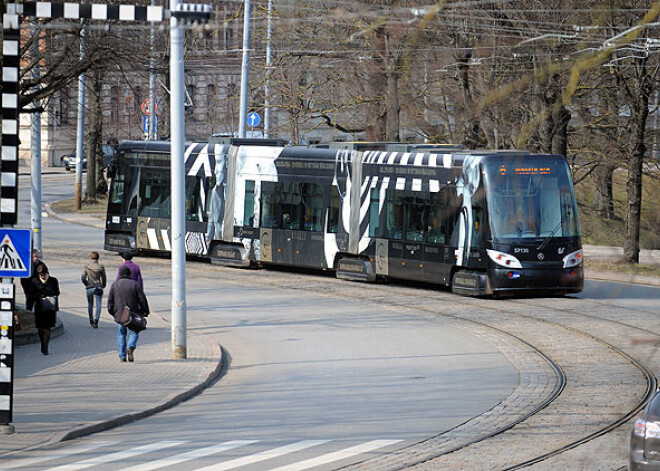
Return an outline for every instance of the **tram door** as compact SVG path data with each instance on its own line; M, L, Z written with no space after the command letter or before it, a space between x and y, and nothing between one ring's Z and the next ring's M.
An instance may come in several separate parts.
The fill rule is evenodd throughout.
M450 246L450 238L453 226L454 212L448 203L450 187L444 187L438 192L430 193L427 206L426 227L425 237L426 241L424 253L424 280L432 283L448 284L453 262L453 251Z

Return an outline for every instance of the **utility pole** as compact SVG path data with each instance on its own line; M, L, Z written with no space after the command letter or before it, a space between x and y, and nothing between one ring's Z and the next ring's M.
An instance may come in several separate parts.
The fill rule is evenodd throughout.
M148 140L155 140L156 136L156 70L155 47L155 41L156 33L154 24L152 24L150 31L150 68L149 91L149 97L148 118L149 122L148 133ZM155 6L155 0L151 0L151 5Z
M31 134L31 218L32 240L32 248L38 250L42 255L42 247L41 232L42 228L41 209L41 117L41 113L36 111L32 113ZM40 33L37 20L33 19L30 23L31 34L33 41L31 48L31 59L33 63L32 76L36 84L35 89L40 90L39 45L40 43L39 38ZM36 109L41 108L41 100L34 103Z
M185 240L185 170L184 153L185 149L184 72L183 39L183 31L176 16L172 15L170 19L170 77L171 89L170 100L171 175L172 232L171 236L172 252L172 287L171 318L172 352L173 358L182 359L187 358L186 331L186 315L185 272L186 263ZM171 0L170 8L173 13L184 4L179 0Z
M84 119L85 97L85 88L86 76L83 72L79 77L78 102L77 136L76 153L76 176L74 192L74 200L73 211L79 211L81 207L82 191L82 163L84 151L83 143L84 137ZM86 24L83 20L80 36L80 56L81 62L85 57L85 48Z
M264 93L265 97L264 104L264 138L270 138L270 78L272 67L272 16L273 0L268 0L267 29L266 70Z
M244 19L243 42L242 72L241 79L240 111L239 116L239 138L246 138L247 103L248 101L249 75L249 59L250 37L251 11L251 0L244 0Z
M180 23L187 21L206 21L210 15L211 9L210 5L184 4L179 0L171 0L170 35L170 75L171 89L170 93L171 175L171 194L172 216L171 222L172 272L171 330L172 338L172 354L174 359L183 359L187 358L186 333L186 298L185 275L186 261L185 238L185 165L184 157L185 145L185 90L184 75L183 30Z

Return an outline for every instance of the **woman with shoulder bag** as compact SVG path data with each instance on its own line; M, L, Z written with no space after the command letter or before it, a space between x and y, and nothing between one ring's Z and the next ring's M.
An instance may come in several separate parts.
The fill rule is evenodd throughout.
M83 269L81 276L81 280L85 287L88 304L88 313L90 324L93 328L98 328L98 324L102 308L102 304L103 290L106 286L107 281L105 267L99 263L99 253L93 250L90 254L90 261L87 266ZM96 301L96 311L94 314L94 301Z
M60 292L58 280L54 277L50 276L47 266L43 263L37 266L37 277L33 280L29 291L26 309L31 310L34 308L35 318L35 325L38 331L41 344L41 352L44 356L49 354L49 343L51 335L51 329L55 326L56 314L59 309L59 303L58 299Z

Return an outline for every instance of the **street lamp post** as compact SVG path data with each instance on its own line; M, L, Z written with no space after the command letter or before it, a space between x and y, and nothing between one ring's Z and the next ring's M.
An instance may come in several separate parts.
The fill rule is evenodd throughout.
M187 357L186 336L186 314L185 269L186 256L185 243L185 163L184 159L185 143L185 93L183 43L183 30L180 23L187 22L206 21L210 15L211 9L210 5L184 4L179 0L172 0L171 7L170 34L171 43L170 62L171 100L170 108L171 160L172 246L172 300L171 304L172 322L171 326L173 358L182 359Z

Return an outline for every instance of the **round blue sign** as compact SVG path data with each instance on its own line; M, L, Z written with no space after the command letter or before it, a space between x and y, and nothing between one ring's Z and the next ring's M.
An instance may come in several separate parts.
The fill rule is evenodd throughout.
M261 121L259 114L255 112L253 112L248 114L247 119L247 124L252 127L255 127L259 125Z

